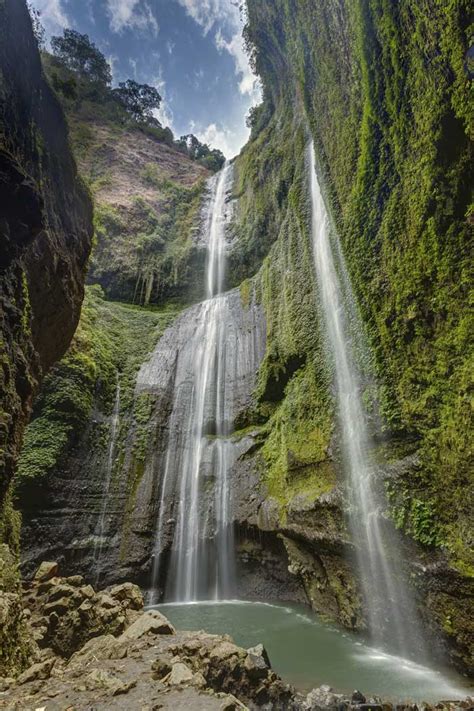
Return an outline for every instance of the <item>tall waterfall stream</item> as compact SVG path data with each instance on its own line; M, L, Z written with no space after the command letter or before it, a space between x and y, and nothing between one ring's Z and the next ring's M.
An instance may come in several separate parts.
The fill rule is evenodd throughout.
M174 528L165 594L166 599L185 601L230 598L234 589L234 554L233 531L230 518L230 492L228 472L239 453L239 447L231 438L238 391L237 383L241 383L258 368L264 341L252 321L243 333L239 328L235 302L241 296L233 292L223 293L226 255L226 229L231 213L227 198L233 174L231 164L226 164L220 173L211 180L211 195L204 222L204 231L207 243L206 300L184 314L183 328L188 330L176 358L173 392L173 405L170 417L168 441L163 468L151 589L156 592L162 568L162 541L171 516ZM187 406L183 412L183 398Z
M314 146L311 142L309 149L310 183L313 251L323 328L334 369L334 378L341 432L341 446L349 487L350 506L349 520L357 552L357 557L370 633L377 643L390 648L403 657L426 658L416 613L402 569L399 550L384 530L376 479L370 457L370 438L361 397L361 385L351 333L362 333L362 327L359 321L337 236L330 228L330 222L317 177Z

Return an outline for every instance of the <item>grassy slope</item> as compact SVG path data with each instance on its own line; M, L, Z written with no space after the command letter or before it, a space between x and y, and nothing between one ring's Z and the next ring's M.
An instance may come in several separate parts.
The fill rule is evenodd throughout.
M294 118L303 104L317 147L353 281L376 358L380 381L379 397L388 430L421 453L421 467L393 486L390 495L394 518L401 528L425 545L444 546L457 568L469 574L470 483L469 406L472 366L469 335L469 232L472 227L469 186L472 182L472 100L463 56L468 45L467 2L425 2L421 4L333 0L329 3L249 1L250 35L257 48L257 65L265 85L268 118L239 159L240 179L254 210L241 199L241 217L248 240L238 261L249 266L264 229L263 251L274 239L266 272L275 275L275 289L266 309L275 316L276 329L271 328L265 369L272 356L276 370L288 363L288 347L300 331L300 358L317 352L310 344L315 329L313 321L303 322L309 294L289 299L292 278L308 292L311 275L292 273L291 244L296 234L306 250L307 208L296 173L302 160L302 147L295 148ZM305 429L316 411L326 417L321 443L329 444L326 404L322 386L303 388L303 402L294 395L305 376L300 372L287 386L286 397L279 402L281 442L272 457L282 461L292 439L306 442ZM288 486L288 465L275 477L280 486Z
M138 124L131 120L110 97L106 91L69 71L48 54L43 54L43 61L46 71L65 109L69 123L71 144L82 176L88 185L94 198L96 242L89 271L89 283L100 283L109 298L143 304L155 303L172 296L180 296L187 290L193 294L196 290L195 271L202 268L201 256L192 239L197 226L205 179L211 174L207 168L177 149L168 130Z

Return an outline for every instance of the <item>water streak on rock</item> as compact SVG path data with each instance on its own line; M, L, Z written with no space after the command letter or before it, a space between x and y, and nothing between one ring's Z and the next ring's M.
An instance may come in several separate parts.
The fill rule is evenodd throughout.
M102 550L106 532L106 517L109 501L109 494L114 464L115 458L116 444L120 423L120 383L119 374L117 370L116 377L116 389L114 406L110 422L109 444L107 457L106 472L102 497L102 504L100 517L96 529L96 534L94 538L94 546L93 559L95 571L95 582L98 582L101 571L101 566Z

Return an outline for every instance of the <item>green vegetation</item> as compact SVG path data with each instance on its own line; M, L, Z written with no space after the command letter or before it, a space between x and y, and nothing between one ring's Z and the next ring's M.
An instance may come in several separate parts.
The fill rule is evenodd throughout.
M91 282L101 284L108 298L142 304L155 303L171 297L198 298L196 272L203 268L203 258L193 241L193 233L198 226L200 205L208 170L217 170L224 160L223 156L196 141L174 141L171 131L160 126L152 114L161 100L155 88L129 81L112 90L106 77L99 80L88 59L90 54L100 64L97 51L85 36L74 33L55 40L57 57L43 52L44 68L66 111L70 129L71 142L81 173L91 192L95 203L95 244L89 276ZM148 156L147 164L141 157L131 162L129 157L131 152L138 156Z
M196 160L206 167L214 172L221 169L225 161L225 157L219 149L210 149L208 145L201 142L192 134L181 136L176 143L177 147L188 155L192 160Z
M239 260L247 270L257 247L267 249L259 234L277 240L281 218L278 209L276 176L291 174L283 162L295 152L289 113L304 107L325 177L328 195L376 360L381 385L378 395L388 433L409 439L420 453L421 466L409 476L391 484L391 509L397 525L424 545L444 547L459 570L468 571L472 489L471 411L472 375L472 331L470 249L472 229L473 99L465 57L474 35L467 2L397 3L382 1L330 3L284 0L269 4L251 0L246 35L255 65L265 84L265 102L251 115L252 141L242 157L241 169L256 188L255 221L248 215ZM295 87L292 107L282 101L289 85ZM272 182L270 159L280 164Z
M104 56L90 40L88 36L71 29L66 28L63 33L63 36L56 36L51 38L51 45L53 53L64 66L85 78L91 82L106 85L110 85L112 77L111 69Z
M311 242L309 232L305 158L306 136L300 113L295 111L290 102L282 98L272 114L267 107L252 114L259 118L259 132L253 127L253 139L243 150L236 163L235 191L239 198L235 220L239 239L232 254L230 271L236 282L256 272L263 258L263 263L256 275L240 282L242 304L248 305L254 297L264 306L267 330L266 352L259 372L255 396L258 404L255 412L247 414L248 419L260 423L260 435L263 476L269 495L279 502L282 521L286 518L286 508L295 494L302 494L311 500L334 487L335 474L328 452L332 434L333 410L328 388L329 378L322 352L315 306L316 296Z
M80 323L69 351L47 376L35 406L32 420L27 428L23 447L18 466L16 481L19 489L26 485L29 479L39 480L52 473L80 439L91 419L93 408L110 415L114 403L117 374L121 385L121 408L125 413L132 409L134 402L134 390L137 371L164 329L176 315L176 307L164 307L160 309L140 309L129 305L106 302L99 286L87 287Z

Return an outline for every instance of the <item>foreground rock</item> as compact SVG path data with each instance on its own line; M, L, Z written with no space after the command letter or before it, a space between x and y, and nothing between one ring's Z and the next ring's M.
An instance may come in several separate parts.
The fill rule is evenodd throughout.
M34 640L35 650L31 656L32 664L15 679L0 678L0 708L13 709L77 710L94 708L107 709L179 709L226 710L252 708L298 708L292 689L283 683L271 669L265 650L260 646L247 651L235 645L228 636L211 635L204 632L177 632L165 617L156 610L143 611L143 600L139 587L129 583L112 586L98 593L79 576L45 578L41 574L24 586L24 602L29 629Z
M147 711L162 709L205 711L236 711L240 709L272 709L284 711L316 711L323 709L389 711L392 707L375 698L365 698L359 691L346 698L326 686L315 689L305 697L287 685L272 671L267 653L261 644L246 650L234 644L229 636L179 631L157 610L144 611L142 593L136 585L125 583L97 592L79 576L57 577L39 575L24 586L24 615L32 639L30 665L14 678L0 678L0 710L75 711L119 709ZM469 709L472 702L438 704L435 709ZM52 563L48 570L58 572ZM417 707L404 706L407 711Z

